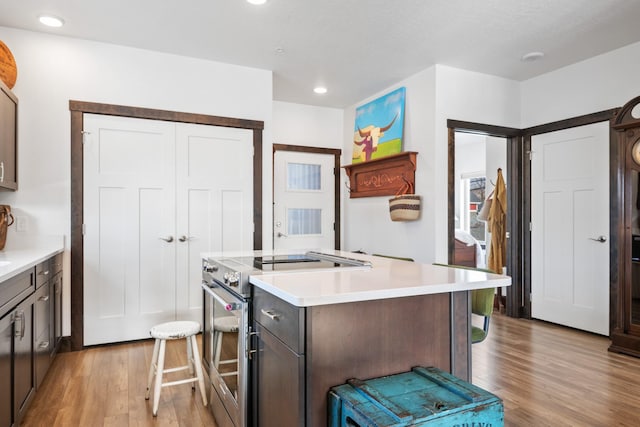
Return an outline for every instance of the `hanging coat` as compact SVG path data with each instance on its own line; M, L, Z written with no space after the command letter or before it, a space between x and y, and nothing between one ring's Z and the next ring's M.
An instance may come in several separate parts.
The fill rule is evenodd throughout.
M489 253L487 265L489 269L501 275L506 264L506 223L507 201L506 188L502 174L502 169L497 169L497 178L487 222L491 231L491 237Z

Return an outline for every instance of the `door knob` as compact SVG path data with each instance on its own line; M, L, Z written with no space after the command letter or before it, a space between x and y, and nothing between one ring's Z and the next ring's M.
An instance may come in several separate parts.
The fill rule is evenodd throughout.
M163 241L170 243L174 241L173 236L170 236L166 237L161 237L158 239L165 240Z
M288 237L287 235L281 232L278 232L277 235L277 237L281 237L280 238L284 237L284 238Z
M608 239L604 236L602 235L597 238L588 238L591 240L596 241L602 243L606 242L607 240Z
M184 236L182 236L178 239L180 242L184 242L190 239L189 238L189 237L182 235Z

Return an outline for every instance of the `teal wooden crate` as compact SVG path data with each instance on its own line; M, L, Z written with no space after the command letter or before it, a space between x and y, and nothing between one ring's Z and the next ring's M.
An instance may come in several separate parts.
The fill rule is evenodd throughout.
M409 427L428 426L457 427L495 427L504 425L504 413L502 401L496 396L478 387L436 368L415 367L409 372L363 381L351 378L346 384L334 387L329 391L329 427Z

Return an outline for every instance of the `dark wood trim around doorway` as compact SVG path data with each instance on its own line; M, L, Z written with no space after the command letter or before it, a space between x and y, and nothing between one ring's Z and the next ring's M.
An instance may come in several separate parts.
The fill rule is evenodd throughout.
M281 144L273 144L273 155L277 151L287 151L307 153L325 154L334 156L334 225L334 249L339 250L341 249L340 240L341 242L341 225L340 180L340 163L341 149L337 149L313 147ZM274 159L272 155L272 165ZM272 178L272 186L274 180ZM273 192L273 185L272 187L272 194Z
M84 347L83 340L84 301L83 296L83 238L82 234L83 214L83 115L86 113L166 121L246 129L253 131L253 146L254 150L253 169L254 244L254 249L262 249L262 141L264 122L260 121L231 118L144 108L86 102L70 100L69 105L71 116L71 226L70 234L71 268L70 278L71 286L71 351L80 350Z
M447 124L449 130L448 139L449 163L448 192L449 196L448 205L449 213L454 211L454 201L455 131L507 138L507 182L512 184L507 187L508 196L510 201L507 214L507 229L510 233L510 246L507 256L507 268L512 278L512 285L507 293L506 314L512 317L531 318L531 237L529 226L531 219L531 167L529 157L532 136L605 121L612 121L620 108L616 108L522 129L510 128L448 119ZM611 247L610 260L610 275L611 289L617 290L620 286L618 273L620 237L620 229L622 211L619 192L619 150L612 130L610 140L610 243ZM452 260L453 250L454 222L452 216L448 221L449 244L449 259Z
M609 235L610 249L610 289L618 289L619 283L618 266L620 262L618 247L620 240L618 227L622 224L622 207L618 177L619 167L617 138L614 130L610 128L609 173L609 179L610 231ZM533 136L606 121L612 122L620 108L616 108L527 128L522 130L523 144L523 154L531 153L531 140ZM524 297L521 317L531 318L531 234L527 228L527 232L523 234L523 262L522 267L524 280L522 284ZM528 225L531 221L531 163L527 154L527 161L523 163L523 178L522 223Z
M522 143L519 129L455 120L447 120L448 132L448 213L454 212L455 206L455 132L463 132L502 138L506 139L507 156L506 179L507 183L517 183L522 182L522 165L520 159L522 159ZM512 285L507 293L505 308L506 314L513 317L520 317L520 303L522 296L522 289L518 284L522 282L521 272L522 256L522 239L523 227L520 212L522 196L522 188L518 185L507 185L507 190L509 203L507 207L507 230L510 235L506 262L507 271L512 279ZM453 215L448 214L448 253L449 263L453 262L455 227Z

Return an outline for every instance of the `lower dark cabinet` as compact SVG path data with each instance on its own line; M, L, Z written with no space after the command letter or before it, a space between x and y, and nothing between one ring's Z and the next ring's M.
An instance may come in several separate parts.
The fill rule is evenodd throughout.
M37 389L42 382L52 362L60 343L62 335L62 277L61 260L62 254L58 254L33 268L0 283L0 427L9 427L19 425Z
M18 423L26 411L29 401L33 397L35 390L34 361L33 344L34 295L32 294L0 319L0 427L9 427Z
M256 372L257 376L256 380L257 396L257 424L261 427L305 426L304 397L304 355L297 354L272 334L260 324L256 324L256 330L258 338L258 352Z
M27 408L29 401L33 396L35 391L34 360L34 309L35 295L32 295L18 305L14 311L13 329L14 329L13 375L14 385L14 423L22 418Z

